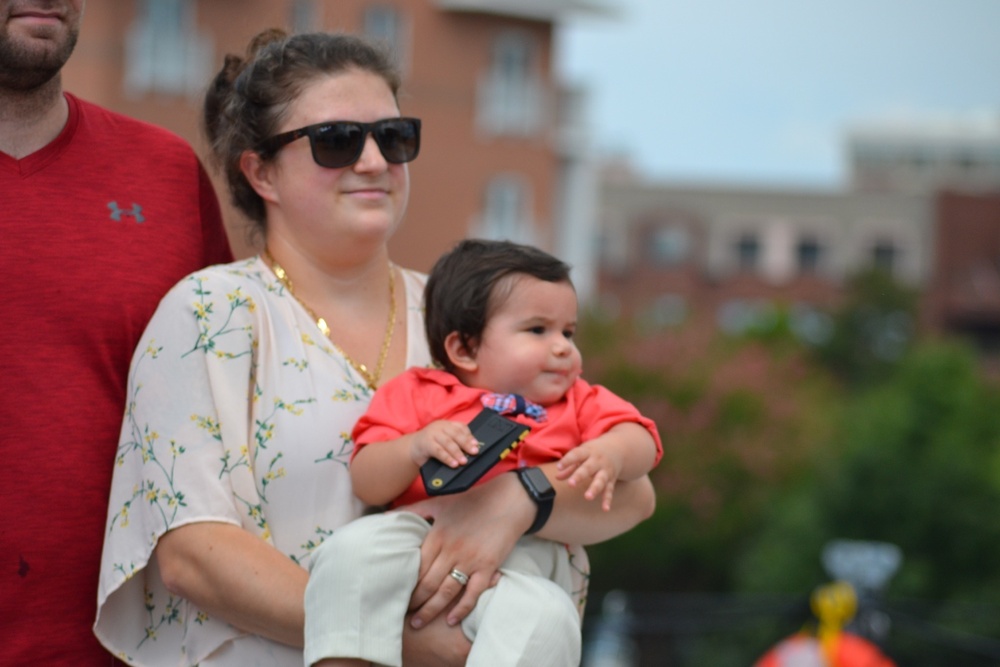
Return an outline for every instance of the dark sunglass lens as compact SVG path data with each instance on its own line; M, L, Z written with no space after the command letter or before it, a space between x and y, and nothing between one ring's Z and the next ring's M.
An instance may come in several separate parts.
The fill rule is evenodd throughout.
M359 125L352 123L337 122L329 124L318 129L312 137L314 158L319 165L330 168L337 168L349 165L356 161L362 151L365 134Z
M377 142L383 155L387 161L394 163L405 163L414 159L419 149L419 128L416 123L408 119L380 121L373 131Z

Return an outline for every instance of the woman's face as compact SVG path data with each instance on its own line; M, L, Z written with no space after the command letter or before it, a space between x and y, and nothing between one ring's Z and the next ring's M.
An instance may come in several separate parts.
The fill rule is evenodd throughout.
M369 134L360 158L354 164L339 168L326 168L314 163L308 137L300 138L282 147L267 167L272 187L268 210L268 239L277 234L302 250L351 257L375 247L383 246L400 222L408 202L409 182L407 164L389 164L382 155L373 137ZM286 132L321 122L340 120L368 122L400 116L392 91L380 76L366 71L351 69L334 75L324 76L309 83L290 107L276 133Z

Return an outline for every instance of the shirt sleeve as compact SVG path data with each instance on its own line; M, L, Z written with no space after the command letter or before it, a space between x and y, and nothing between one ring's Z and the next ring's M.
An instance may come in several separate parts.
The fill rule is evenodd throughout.
M224 622L212 619L165 590L152 555L159 538L170 529L197 522L219 522L242 526L266 539L267 532L248 459L247 427L255 345L252 322L253 302L240 288L221 279L221 273L202 272L184 279L164 298L142 337L130 367L126 409L115 461L99 583L96 635L110 651L138 665L175 665L183 652L192 665L238 633Z
M583 442L596 438L614 426L621 423L635 422L647 429L654 441L657 450L654 466L659 463L663 453L662 443L655 423L641 414L633 404L620 397L601 385L591 385L580 379L573 389L577 415Z
M420 429L426 422L420 406L428 399L427 392L435 392L435 386L427 383L420 383L416 370L410 369L391 380L377 390L365 414L358 420L353 431L353 438L355 445L355 453L368 444L392 440Z

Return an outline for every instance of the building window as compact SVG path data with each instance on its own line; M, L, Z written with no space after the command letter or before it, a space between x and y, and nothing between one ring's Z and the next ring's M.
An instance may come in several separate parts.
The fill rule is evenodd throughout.
M816 273L820 267L822 256L822 247L815 238L806 237L799 240L796 249L797 262L798 268L801 273Z
M747 271L754 270L758 267L760 259L760 242L757 236L751 233L744 233L739 238L736 244L736 255L737 267L741 270Z
M521 178L511 175L495 177L486 188L483 217L477 234L485 238L500 240L507 240L524 243L532 243L532 227L529 214L530 206L528 188Z
M772 325L775 321L777 311L773 304L767 301L738 299L723 302L716 312L716 319L719 329L730 335L743 335L755 329L765 328Z
M657 228L650 236L647 250L650 261L659 266L675 266L685 261L689 256L691 249L691 236L686 229L675 226Z
M194 5L190 0L139 0L137 4L137 18L126 34L126 63L125 84L127 95L134 96L150 93L200 95L211 74L213 50L210 38L197 32Z
M872 252L872 261L874 268L884 271L888 273L892 274L898 261L898 256L899 252L895 245L888 241L879 241L874 246Z
M369 37L383 44L391 53L397 65L405 74L408 68L408 42L403 17L397 9L388 5L375 5L365 9L363 20L363 32Z
M650 305L641 325L645 329L650 329L654 331L682 325L688 316L688 305L686 300L682 295L669 293L665 293L658 296Z
M543 100L538 51L536 44L528 35L518 32L506 32L497 37L493 44L489 70L480 82L478 89L477 118L480 127L488 133L498 135L530 136L540 131L543 114Z

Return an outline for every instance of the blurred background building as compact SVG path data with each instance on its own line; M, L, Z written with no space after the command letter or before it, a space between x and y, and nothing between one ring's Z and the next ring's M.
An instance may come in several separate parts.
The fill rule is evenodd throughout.
M66 87L83 97L181 134L206 156L199 120L201 96L227 53L241 53L252 36L266 27L361 32L385 41L395 53L403 73L402 112L423 118L425 136L420 159L411 165L413 191L406 220L392 242L399 262L426 271L441 252L463 236L487 236L537 244L571 262L581 298L650 332L686 324L734 332L751 325L777 305L793 309L804 337L823 335L814 311L836 304L846 278L870 266L882 267L903 283L927 293L926 324L967 332L983 345L995 345L1000 323L1000 255L982 242L997 224L990 199L1000 192L1000 117L916 123L863 122L844 132L850 173L847 187L825 191L775 187L756 188L650 182L640 173L598 164L585 118L586 90L565 85L554 75L553 42L559 23L580 15L615 20L613 3L588 0L90 0L78 51L65 70ZM242 217L227 204L225 186L216 179L236 255L253 254ZM963 243L977 250L978 260L958 249Z
M901 127L874 123L858 127L845 137L851 174L848 187L825 190L771 187L694 186L650 181L620 165L603 173L599 198L599 307L610 316L631 320L639 330L652 333L685 327L739 334L761 323L778 309L788 310L792 328L806 342L820 342L825 330L821 312L837 305L850 278L873 267L885 271L901 284L922 294L921 323L930 329L962 335L990 353L1000 347L1000 113L994 121L938 123ZM636 354L663 360L654 340Z
M588 0L336 0L91 0L87 6L80 43L64 74L67 88L83 97L129 115L161 125L188 139L205 156L205 143L199 127L201 97L210 79L220 69L225 53L241 54L252 36L267 27L281 27L291 31L329 30L364 33L383 41L393 50L405 78L400 101L403 113L423 118L424 137L420 159L411 165L412 193L406 220L393 240L394 257L402 264L426 271L440 253L465 235L505 238L540 245L576 265L581 293L589 292L595 192L587 165L586 132L578 126L580 91L565 90L553 77L552 46L554 25L570 13L602 14L608 8ZM237 256L253 254L240 214L227 207L226 221ZM216 181L221 200L227 199L223 183Z

